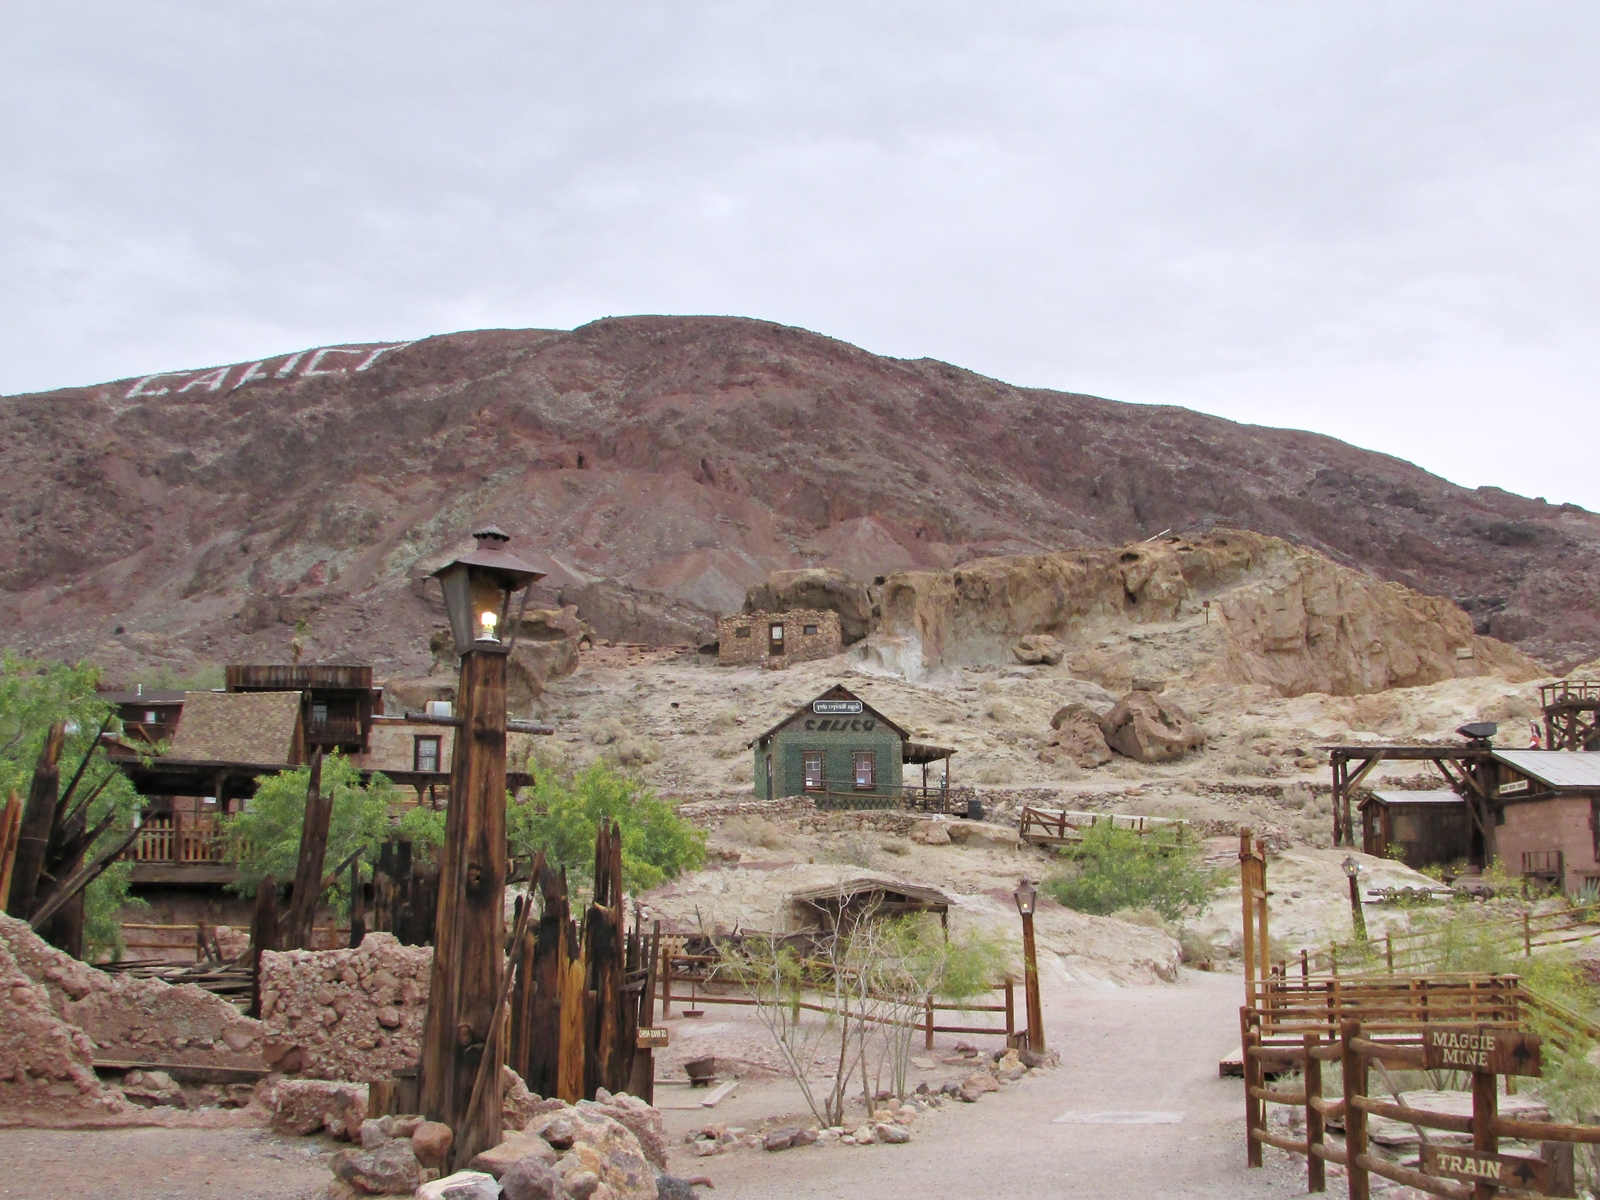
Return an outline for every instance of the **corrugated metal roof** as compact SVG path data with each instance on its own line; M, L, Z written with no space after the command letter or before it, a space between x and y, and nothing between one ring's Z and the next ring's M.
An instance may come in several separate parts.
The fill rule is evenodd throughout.
M1600 752L1515 750L1495 750L1493 757L1520 772L1553 788L1600 788Z
M1377 790L1372 793L1374 798L1387 804L1459 804L1463 801L1458 794L1447 789L1432 790Z

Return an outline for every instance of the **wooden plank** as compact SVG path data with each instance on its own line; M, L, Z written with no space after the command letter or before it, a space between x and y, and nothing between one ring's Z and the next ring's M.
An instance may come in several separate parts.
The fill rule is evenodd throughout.
M1539 1077L1542 1073L1541 1040L1538 1035L1524 1031L1484 1025L1444 1025L1427 1028L1424 1044L1426 1069L1468 1070L1496 1074Z
M31 916L40 875L45 866L46 854L55 815L59 778L59 762L64 747L65 727L61 722L50 727L36 762L18 836L12 872L11 887L4 907L9 915L24 919Z
M712 1108L729 1095L738 1087L738 1080L730 1080L720 1085L710 1092L700 1103L701 1107Z
M1425 1174L1474 1183L1489 1183L1549 1195L1550 1167L1544 1161L1532 1157L1484 1152L1458 1147L1427 1144L1422 1147L1421 1168Z

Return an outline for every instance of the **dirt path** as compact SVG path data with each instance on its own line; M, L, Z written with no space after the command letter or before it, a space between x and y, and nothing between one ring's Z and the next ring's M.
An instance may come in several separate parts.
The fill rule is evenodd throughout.
M1049 997L1047 1027L1061 1031L1062 1065L969 1106L959 1105L920 1117L910 1146L814 1147L773 1155L748 1151L702 1160L675 1155L674 1169L709 1172L719 1196L749 1200L804 1200L864 1195L880 1200L926 1200L930 1197L978 1196L990 1200L1177 1198L1232 1200L1303 1195L1304 1175L1279 1154L1261 1171L1245 1168L1240 1083L1217 1076L1217 1062L1233 1045L1241 986L1237 976L1184 972L1179 985L1061 991ZM1161 1113L1144 1119L1171 1123L1058 1123L1063 1113Z
M303 1200L331 1180L326 1157L336 1147L322 1138L282 1138L258 1128L212 1129L141 1128L92 1131L0 1129L0 1200L216 1200Z

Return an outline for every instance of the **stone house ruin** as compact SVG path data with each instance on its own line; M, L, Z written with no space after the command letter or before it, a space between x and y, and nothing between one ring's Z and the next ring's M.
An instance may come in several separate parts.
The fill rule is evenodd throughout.
M771 665L776 667L830 657L842 652L843 646L839 614L829 610L793 610L779 613L759 612L738 614L718 621L718 665Z

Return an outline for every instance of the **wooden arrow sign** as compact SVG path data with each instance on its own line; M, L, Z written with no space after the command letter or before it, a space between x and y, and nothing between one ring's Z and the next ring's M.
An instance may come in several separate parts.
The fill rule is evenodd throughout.
M1540 1159L1519 1156L1495 1154L1462 1147L1430 1145L1423 1146L1421 1165L1424 1174L1476 1183L1488 1183L1541 1194L1550 1194L1550 1166Z
M1424 1046L1427 1069L1464 1070L1498 1074L1536 1077L1542 1074L1541 1040L1538 1035L1522 1031L1487 1025L1431 1025L1426 1028Z

